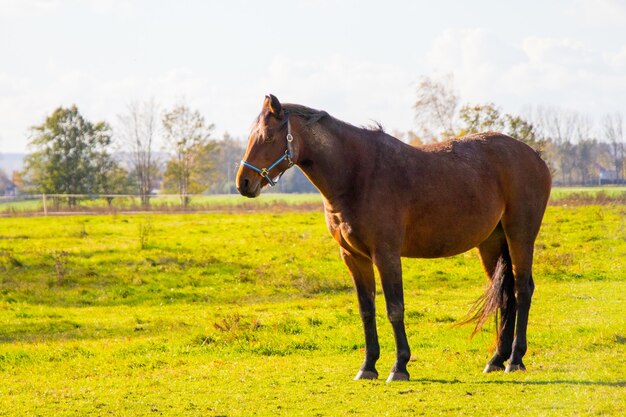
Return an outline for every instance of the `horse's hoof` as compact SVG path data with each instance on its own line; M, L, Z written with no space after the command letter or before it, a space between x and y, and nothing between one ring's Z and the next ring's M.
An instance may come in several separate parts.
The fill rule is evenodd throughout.
M526 369L522 362L519 364L509 364L506 366L505 373L508 373L518 371L525 371Z
M354 379L355 381L358 380L373 380L378 378L378 373L376 372L364 370L359 370L357 374Z
M386 382L399 381L409 381L409 375L408 373L394 372L392 371L389 375L386 381Z
M506 369L502 366L501 366L493 364L487 364L483 371L483 373L489 373L494 372L503 371Z

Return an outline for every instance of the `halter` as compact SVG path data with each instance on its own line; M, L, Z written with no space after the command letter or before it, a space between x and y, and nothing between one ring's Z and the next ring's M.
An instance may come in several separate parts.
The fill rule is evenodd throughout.
M287 119L287 133L286 137L287 143L287 148L284 154L281 156L267 168L259 168L245 160L241 160L241 164L251 169L257 173L263 178L266 179L270 187L275 186L277 181L278 181L287 169L291 168L294 164L292 159L293 155L293 149L292 147L293 137L291 133L291 127L289 119L289 114L285 112ZM269 172L285 160L288 162L288 167L277 176L276 180L274 180L270 177Z

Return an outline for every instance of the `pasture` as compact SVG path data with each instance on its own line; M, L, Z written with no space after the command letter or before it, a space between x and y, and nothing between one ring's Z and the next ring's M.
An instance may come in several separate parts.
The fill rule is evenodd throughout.
M537 286L529 320L529 350L525 358L528 372L481 374L493 339L493 325L487 327L470 341L471 326L454 327L487 284L475 251L445 259L403 261L407 331L413 354L409 367L412 381L387 384L383 380L394 359L394 342L380 290L377 298L381 381L351 381L363 359L362 329L352 284L320 212L77 216L0 219L0 415L192 415L227 416L270 415L336 416L341 415L625 415L626 406L626 205L549 206L536 247L535 281Z
M155 195L151 197L149 211L170 213L175 212L231 212L254 211L313 211L321 206L321 195L316 193L291 194L271 193L265 192L256 199L243 199L239 194L207 195L197 195L191 196L187 207L182 208L180 196L166 195ZM47 209L50 214L60 213L69 214L91 213L108 214L135 212L143 212L147 209L141 205L141 199L136 196L115 196L108 203L106 197L86 195L77 199L77 207L68 208L66 197L59 199L57 207L52 197L47 197ZM626 186L611 186L591 187L557 187L552 190L550 204L559 205L626 204ZM42 215L44 211L42 195L24 195L16 197L0 197L0 217L32 215Z
M111 198L109 203L105 197L86 195L76 198L76 207L69 208L67 203L67 198L60 198L55 202L53 197L47 196L47 209L50 214L61 213L68 214L93 213L106 214L149 211L169 213L174 212L217 212L275 210L288 210L311 211L321 206L321 195L316 193L289 194L267 193L257 199L243 199L239 194L197 195L190 196L188 206L183 208L181 197L174 195L151 195L149 208L143 207L139 197L122 195ZM41 194L32 196L0 197L0 216L40 215L44 213L43 200Z

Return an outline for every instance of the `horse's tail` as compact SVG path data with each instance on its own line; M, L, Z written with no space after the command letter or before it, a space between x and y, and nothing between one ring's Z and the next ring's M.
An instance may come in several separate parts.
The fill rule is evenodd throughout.
M470 337L471 338L482 329L484 324L490 315L494 314L495 318L498 338L501 331L501 321L498 316L501 310L505 315L508 308L516 308L510 303L515 302L514 289L514 280L508 250L505 250L499 258L492 274L489 287L486 290L473 304L465 319L459 322L458 325L464 325L472 322L476 322L475 327Z

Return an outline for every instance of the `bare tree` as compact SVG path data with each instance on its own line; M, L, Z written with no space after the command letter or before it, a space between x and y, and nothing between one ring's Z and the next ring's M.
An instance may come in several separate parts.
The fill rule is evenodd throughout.
M610 144L613 164L616 174L616 179L619 183L624 177L623 173L624 165L624 152L623 120L621 113L614 113L612 114L606 114L603 119L602 122L603 131L604 135Z
M168 162L165 176L169 181L174 183L181 198L183 206L187 207L189 200L188 194L206 189L209 185L197 178L203 162L201 157L204 153L211 152L215 145L210 142L210 137L215 125L206 123L204 117L197 111L192 111L186 104L180 104L165 114L162 121L164 130L164 136L173 158Z
M576 119L574 135L575 147L572 165L578 171L579 175L578 181L584 185L588 183L591 170L596 161L594 150L596 146L596 142L592 135L593 127L593 123L589 117L580 113ZM572 176L570 173L570 185L572 182Z
M155 179L158 174L158 162L154 153L153 148L158 132L158 107L155 101L152 99L142 103L132 101L127 108L127 113L118 116L119 124L118 135L122 148L128 153L131 172L136 180L137 190L141 198L143 206L148 207L150 202L149 198Z
M417 97L414 107L415 115L415 119L422 131L422 135L426 137L429 136L434 139L438 137L445 138L454 136L455 132L455 115L459 102L459 98L454 89L453 75L449 74L438 80L425 76L421 77L416 89Z
M8 175L6 174L4 170L0 169L0 195L4 195L6 189L10 186L11 182Z
M563 184L572 183L572 172L576 155L576 151L573 142L576 132L580 123L580 115L574 111L564 110L560 108L551 106L548 107L540 106L529 114L529 119L535 127L539 136L548 141L548 157L552 159L555 163Z
M576 154L575 167L578 171L579 176L579 180L582 185L591 185L591 171L597 159L597 151L598 145L596 140L591 138L585 138L578 141L576 145Z
M225 132L221 140L216 143L217 147L214 153L212 154L213 158L212 164L217 168L215 173L213 191L227 193L236 192L235 187L234 179L239 166L239 161L245 150L245 144L231 136L228 132Z

